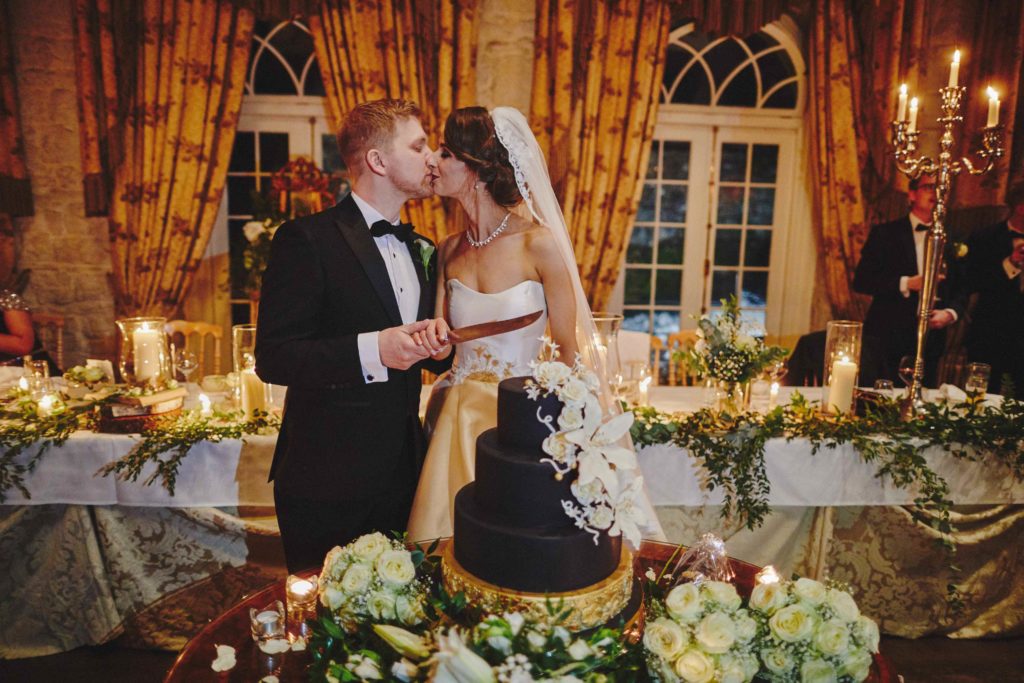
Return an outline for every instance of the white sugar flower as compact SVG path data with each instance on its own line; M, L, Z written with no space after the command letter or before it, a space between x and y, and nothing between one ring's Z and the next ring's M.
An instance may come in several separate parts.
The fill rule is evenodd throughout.
M567 406L562 409L558 419L558 425L563 430L575 430L580 428L584 424L582 411L579 407Z
M551 390L565 382L571 376L571 369L563 363L555 361L547 361L539 364L534 371L533 375L539 384L546 389Z
M555 433L545 438L542 444L542 450L549 455L557 462L562 463L566 462L576 449L575 445L567 441L563 433Z
M612 524L614 520L614 513L612 509L605 505L598 505L591 510L588 516L588 521L594 528L602 530L609 528Z
M588 396L590 392L587 386L583 381L573 378L569 378L562 386L558 394L560 399L567 404L574 407L581 407Z

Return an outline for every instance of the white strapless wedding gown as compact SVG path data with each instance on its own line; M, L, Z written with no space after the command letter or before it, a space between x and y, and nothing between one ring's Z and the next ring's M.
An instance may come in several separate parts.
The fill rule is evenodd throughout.
M528 279L497 293L480 293L454 278L447 281L449 322L453 328L517 317L541 310L542 314L537 321L521 329L456 345L453 369L435 384L427 410L427 428L430 439L409 522L409 539L416 541L451 536L455 493L474 479L475 447L477 436L496 425L497 387L501 379L531 374L529 363L538 357L547 325L547 312L543 284Z

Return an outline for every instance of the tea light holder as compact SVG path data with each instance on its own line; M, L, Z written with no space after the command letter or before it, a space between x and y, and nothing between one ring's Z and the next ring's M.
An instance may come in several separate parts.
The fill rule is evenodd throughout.
M294 575L289 575L286 580L286 592L287 612L290 621L301 624L308 617L315 615L318 592L318 576L302 577Z
M251 633L253 640L261 646L272 640L286 639L286 613L282 601L278 600L260 609L250 608Z

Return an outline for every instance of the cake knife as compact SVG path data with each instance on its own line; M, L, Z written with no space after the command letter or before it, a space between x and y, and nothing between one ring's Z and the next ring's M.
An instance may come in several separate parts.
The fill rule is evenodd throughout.
M526 327L540 318L543 313L542 309L528 314L509 319L476 324L449 330L446 341L455 344L466 342L489 336L505 333Z

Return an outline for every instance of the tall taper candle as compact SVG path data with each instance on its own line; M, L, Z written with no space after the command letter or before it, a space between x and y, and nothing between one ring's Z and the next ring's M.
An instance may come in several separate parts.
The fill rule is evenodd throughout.
M916 132L917 128L917 120L919 104L918 98L916 96L910 100L909 111L909 119L908 132L911 133Z
M900 85L899 89L897 122L906 120L908 92L906 83Z
M953 59L951 64L948 85L949 88L957 87L958 83L958 75L960 63L960 51L956 50L953 55Z
M991 127L998 125L1000 101L999 102L998 92L991 87L987 87L987 92L989 99L988 114L986 126Z

